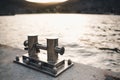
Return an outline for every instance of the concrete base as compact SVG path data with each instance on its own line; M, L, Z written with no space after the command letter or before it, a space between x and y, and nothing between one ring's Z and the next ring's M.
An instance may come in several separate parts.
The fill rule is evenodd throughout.
M50 76L34 70L21 66L17 64L13 63L13 59L17 56L15 55L21 55L25 53L27 53L23 50L19 49L6 46L0 46L0 80L120 80L120 73L117 73L109 71L103 70L93 67L86 65L75 63L73 67L72 67L68 70L59 76L55 78Z

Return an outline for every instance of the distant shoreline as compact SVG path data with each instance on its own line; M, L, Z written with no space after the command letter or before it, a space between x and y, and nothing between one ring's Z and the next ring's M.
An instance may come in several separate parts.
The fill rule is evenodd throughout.
M11 16L20 15L24 14L22 15L27 14L89 14L93 15L91 14L95 15L93 14L98 15L120 15L120 14L108 13L21 13L17 14L13 13L8 13L10 14L6 13L2 14L0 12L0 16Z
M80 14L78 13L82 14L81 13L85 14L83 13L88 14L107 14L120 15L120 4L119 6L120 0L106 0L108 1L104 0L100 1L96 0L68 0L67 2L63 3L56 4L52 5L39 4L28 2L27 2L24 0L2 0L0 3L0 16L3 15L3 16L6 15L24 14L45 13L75 13Z

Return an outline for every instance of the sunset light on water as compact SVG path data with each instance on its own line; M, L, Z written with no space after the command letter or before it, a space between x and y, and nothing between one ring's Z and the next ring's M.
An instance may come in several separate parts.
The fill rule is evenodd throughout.
M67 1L68 0L26 0L26 1L38 3L59 3Z

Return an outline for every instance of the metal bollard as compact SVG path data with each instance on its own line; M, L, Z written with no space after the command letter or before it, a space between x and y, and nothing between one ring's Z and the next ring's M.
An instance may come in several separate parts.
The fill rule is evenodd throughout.
M57 58L60 56L57 54L63 55L65 51L65 48L63 47L59 47L58 44L58 38L48 38L46 39L47 43L47 45L43 45L38 43L38 36L36 35L30 35L29 37L28 35L28 40L24 41L25 50L28 50L28 53L23 55L22 57L18 57L17 55L14 62L24 65L27 67L43 72L55 77L62 73L63 72L67 69L71 67L72 65L73 67L73 62L70 60L66 60L62 58ZM45 50L47 51L47 55L41 54L40 51L40 49ZM47 57L47 58L46 60L46 55ZM44 56L45 58L42 57Z
M29 55L32 59L33 58L37 59L37 54L39 51L38 50L40 49L47 50L47 60L48 62L53 63L57 62L58 58L58 54L59 52L62 56L64 54L65 48L63 47L59 48L61 47L58 47L58 38L48 38L47 41L47 46L40 44L38 44L38 40L37 36L28 36L28 40L24 41L24 45L26 48L24 49L28 50Z
M47 41L47 55L48 53L47 58L48 62L52 62L53 63L57 62L58 58L58 55L55 50L55 47L58 46L58 39L56 38L57 39L52 39L48 38Z
M36 48L35 45L37 42L38 44L38 36L36 35L32 36L28 36L28 53L29 57L36 59L38 59L38 57L37 53L38 53Z

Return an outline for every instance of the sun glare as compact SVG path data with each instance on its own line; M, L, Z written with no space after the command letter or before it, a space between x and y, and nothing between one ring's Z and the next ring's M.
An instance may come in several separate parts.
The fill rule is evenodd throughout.
M68 0L26 0L26 1L38 3L59 3L67 1Z

